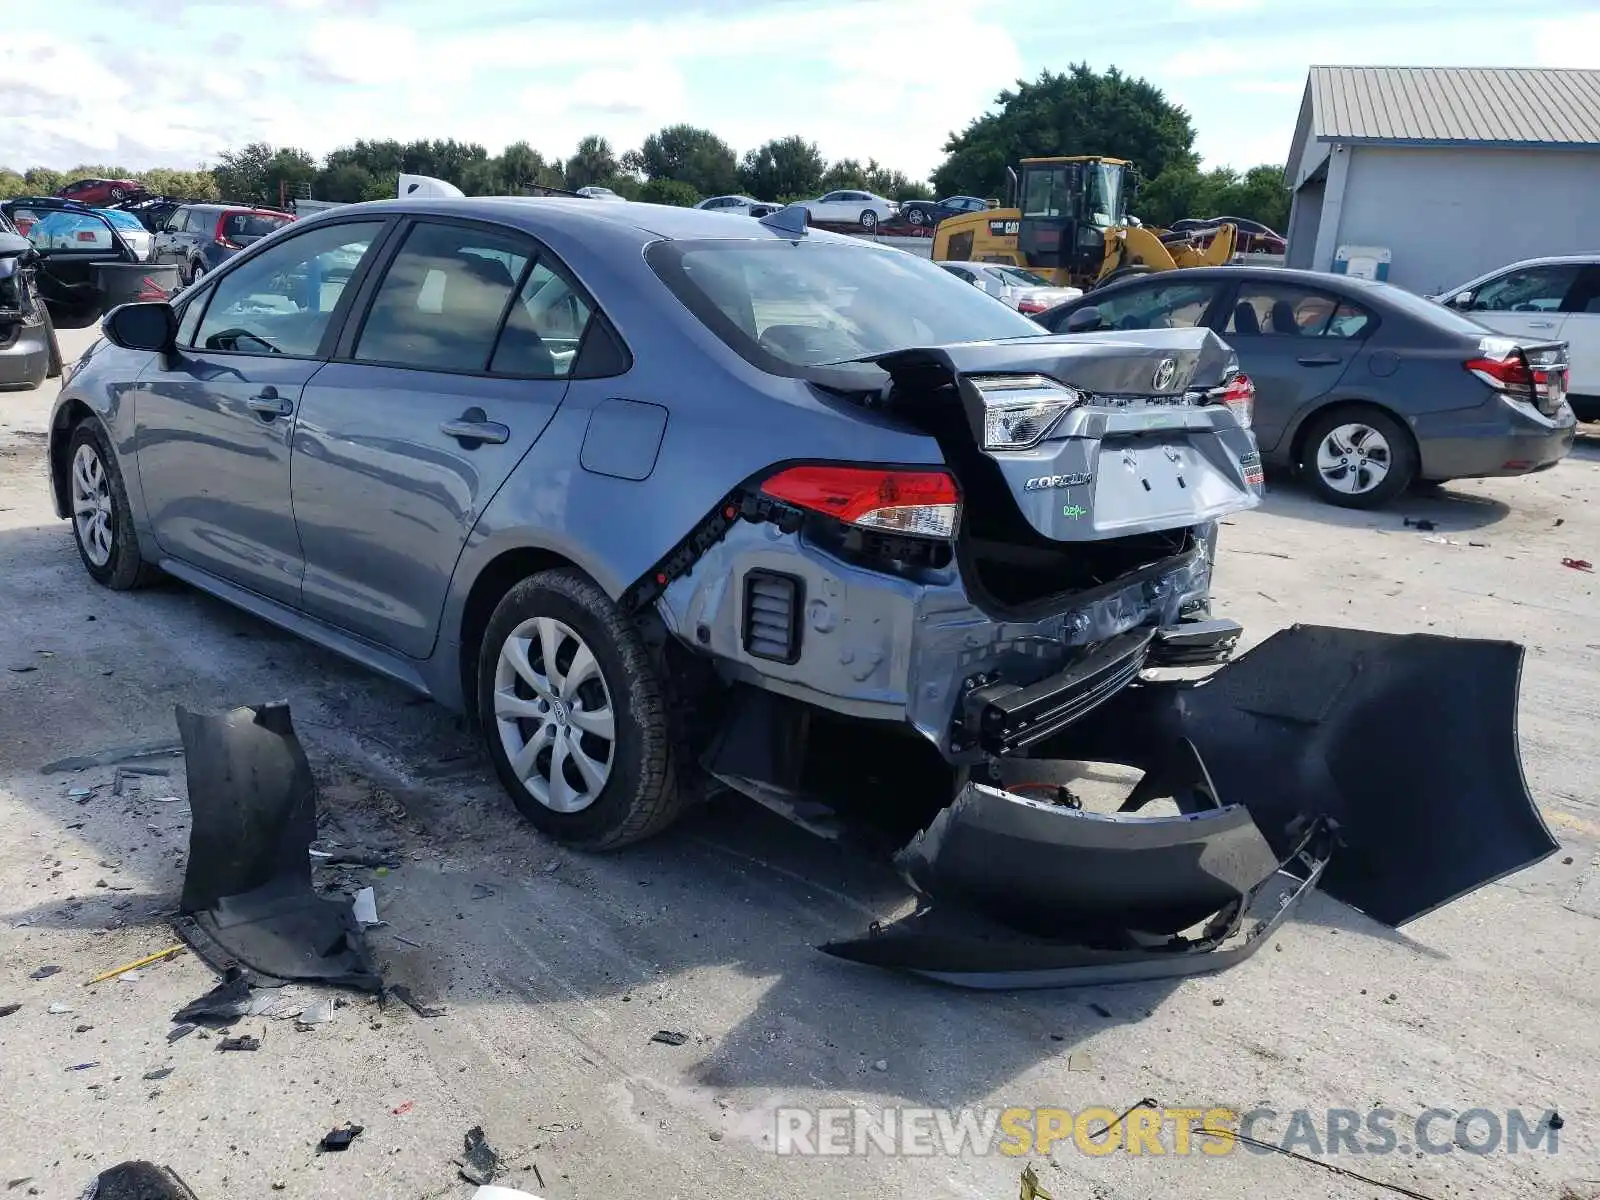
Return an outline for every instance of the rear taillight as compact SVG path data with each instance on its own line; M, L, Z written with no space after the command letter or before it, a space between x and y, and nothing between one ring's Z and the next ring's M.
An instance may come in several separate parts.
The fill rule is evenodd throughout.
M214 235L214 240L216 244L225 249L235 250L241 248L226 236L225 229L229 214L223 214L218 220Z
M96 233L91 230L80 230L76 232L75 237L78 242L94 243L97 239Z
M1086 394L1046 376L1034 375L970 376L969 380L982 398L984 426L983 445L984 450L1024 450L1035 446L1050 433L1068 411L1087 402Z
M811 465L788 468L768 479L760 489L765 496L804 510L822 514L849 525L886 532L953 539L959 524L960 499L954 478L945 471L826 465Z
M1248 375L1241 372L1233 375L1220 387L1213 390L1209 395L1211 402L1225 405L1232 412L1241 428L1248 429L1252 426L1255 391L1253 382Z
M1050 307L1049 303L1031 299L1023 299L1018 301L1018 311L1024 314L1032 315L1044 312Z
M1566 391L1566 367L1562 364L1532 363L1522 349L1486 341L1479 356L1465 361L1464 368L1502 395L1535 405L1546 412L1553 412L1559 408Z

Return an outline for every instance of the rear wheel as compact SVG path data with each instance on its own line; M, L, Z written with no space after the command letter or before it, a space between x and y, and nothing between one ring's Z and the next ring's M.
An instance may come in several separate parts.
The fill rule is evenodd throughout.
M860 223L864 230L871 232L875 231L878 225L878 217L874 209L868 208L862 211L859 219Z
M1334 409L1313 419L1304 439L1300 465L1302 477L1322 501L1342 507L1369 508L1381 506L1405 490L1416 476L1418 455L1410 433L1393 417L1377 409L1347 407Z
M673 768L673 746L662 685L639 632L596 584L574 569L542 572L519 583L500 601L488 625L479 658L477 705L490 756L502 783L521 812L539 829L562 842L593 850L611 849L651 836L674 822L684 806Z
M923 209L919 207L914 207L904 211L907 220L911 225L920 226L926 222L927 216Z
M198 259L191 260L186 286L191 286L199 281L205 271L204 264Z
M88 418L75 427L69 443L69 491L74 537L84 566L95 582L114 590L128 590L149 582L158 572L142 559L124 481L108 438L97 421Z

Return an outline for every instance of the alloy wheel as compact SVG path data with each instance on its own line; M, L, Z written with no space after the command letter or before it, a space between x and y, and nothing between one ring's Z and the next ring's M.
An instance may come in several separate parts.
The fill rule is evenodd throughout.
M616 752L615 720L610 691L597 658L583 638L568 625L551 617L534 617L518 625L500 648L494 680L494 721L513 774L535 800L556 813L575 813L586 809L598 798L610 775Z
M1393 462L1392 451L1388 441L1380 431L1363 422L1349 422L1332 428L1317 446L1316 467L1325 485L1331 490L1350 495L1363 495L1379 487L1388 475Z
M86 556L95 567L104 567L110 562L113 548L114 506L108 475L104 463L92 445L80 445L74 457L72 471L73 520L76 534Z

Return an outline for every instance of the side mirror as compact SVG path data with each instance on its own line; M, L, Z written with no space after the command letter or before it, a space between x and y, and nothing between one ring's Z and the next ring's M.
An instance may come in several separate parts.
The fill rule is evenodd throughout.
M1097 306L1089 305L1072 311L1067 317L1061 331L1070 334L1084 333L1096 330L1101 326L1101 315Z
M1475 292L1468 290L1453 295L1447 302L1450 307L1464 311L1470 310L1475 298Z
M175 348L178 323L177 315L171 305L165 302L139 302L119 305L104 317L101 329L112 344L124 349L154 352L168 352Z

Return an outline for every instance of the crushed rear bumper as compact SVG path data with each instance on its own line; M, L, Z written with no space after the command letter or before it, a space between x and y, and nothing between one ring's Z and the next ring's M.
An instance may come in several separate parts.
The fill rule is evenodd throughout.
M1398 926L1547 856L1557 848L1524 782L1514 725L1523 648L1509 643L1299 626L1279 633L1203 681L1134 682L1050 738L1029 745L1033 758L1120 763L1145 771L1117 814L1101 814L972 783L899 853L895 864L924 902L913 916L861 938L822 947L835 956L974 987L1062 986L1188 975L1232 965L1251 953L1313 885L1388 926ZM1178 815L1144 818L1139 810L1170 797Z

